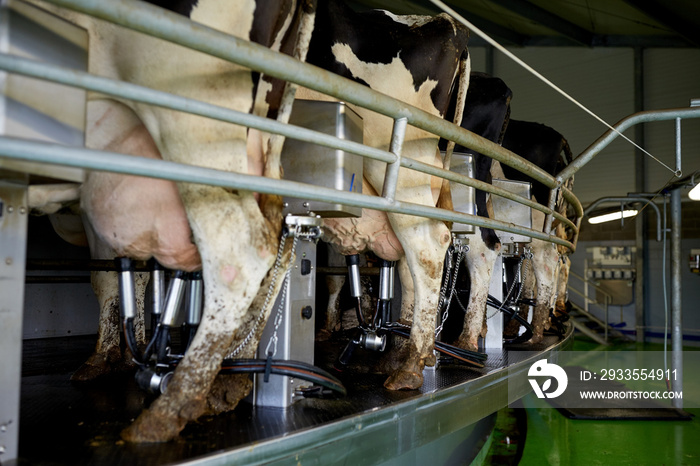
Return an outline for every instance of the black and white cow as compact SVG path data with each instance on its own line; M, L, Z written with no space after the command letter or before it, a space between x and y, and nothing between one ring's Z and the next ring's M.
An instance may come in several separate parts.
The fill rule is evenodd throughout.
M148 442L170 440L189 422L205 413L232 409L251 387L247 377L217 376L224 355L245 336L255 318L249 311L275 259L281 228L281 202L273 196L259 196L252 192L183 183L176 184L133 177L93 172L82 187L81 200L93 253L99 257L121 255L141 259L153 256L168 267L189 271L201 267L206 284L203 317L197 333L165 392L122 435L128 441ZM42 5L86 29L89 35L89 69L92 74L123 80L240 111L264 115L276 112L281 93L274 84L246 68L89 17ZM224 170L280 178L280 160L268 151L267 137L246 128L134 102L93 95L89 96L87 142L90 148L105 149ZM301 5L293 0L182 0L170 2L153 2L210 27L279 50L294 44ZM116 298L115 279L108 279L103 295ZM253 356L256 341L243 351L242 357ZM107 303L105 313L116 307Z
M455 342L456 346L474 351L478 350L478 338L485 335L486 325L486 305L493 267L500 250L500 242L495 230L478 227L478 234L471 235L469 242L469 252L464 259L469 279L469 298L461 332ZM509 123L510 109L512 91L501 79L484 73L472 73L461 126L495 143L501 143ZM476 151L457 145L454 151L472 154L474 166L474 177L481 181L491 183L492 159ZM495 218L484 191L476 190L475 197L477 215L489 218Z
M397 16L385 11L355 12L339 1L319 2L314 31L308 55L308 62L360 83L437 116L443 116L447 110L460 62L468 59L467 49L468 31L448 16ZM418 388L423 384L423 366L434 364L433 348L436 317L444 255L450 241L450 234L443 222L411 216L365 210L361 219L329 219L324 222L324 236L345 255L371 250L384 260L404 260L410 273L402 273L402 316L409 323L413 323L409 342L389 358L388 370L392 372L385 385L389 389ZM430 176L401 168L395 195L396 200L436 206L438 192L434 192ZM440 166L442 162L437 151L438 138L424 131L408 126L401 156ZM393 120L365 109L356 109L364 121L364 144L389 150ZM364 192L382 192L386 164L367 159L364 163ZM330 98L301 88L296 96L326 101Z
M168 187L160 200L152 200L160 190L150 180L91 173L80 194L92 239L105 245L105 255L154 256L173 268L189 270L202 266L205 284L205 307L201 325L167 389L122 435L126 440L144 442L171 440L187 422L203 414L232 409L250 388L248 377L217 376L223 356L249 331L256 317L249 312L254 300L262 302L260 290L273 263L280 229L280 202L272 196L258 197L255 193L182 183ZM337 37L341 40L325 44L327 36L317 36L315 49L324 54L328 48L330 61L321 58L316 62L437 115L443 115L461 56L466 52L467 31L447 18L402 18L379 12L353 18L353 27ZM273 86L248 69L110 24L48 7L86 29L90 36L90 71L94 74L121 79L241 111L263 115L276 113L269 96L280 96ZM280 178L279 160L269 155L267 141L257 131L133 102L93 96L88 105L88 144L94 148L103 148L219 169ZM389 216L416 272L416 315L411 350L394 376L394 388L417 387L422 382L421 369L432 358L432 327L424 322L439 288L439 273L449 234L441 223L405 216ZM161 5L208 26L279 50L292 41L297 4L291 0L264 1L185 0ZM430 177L400 176L397 199L432 204ZM424 132L409 128L403 154L421 160L435 161L437 139L424 138ZM376 116L364 115L369 129L365 141L378 147L388 147L391 125ZM170 223L160 224L156 216L141 216L135 228L144 234L135 234L129 221L134 209L147 212L162 202L175 209ZM130 204L105 204L115 192L129 193ZM351 15L334 15L335 35L350 22ZM341 4L322 2L323 12L344 11ZM381 38L379 43L367 38L373 24ZM139 182L144 194L139 196L128 187ZM250 356L257 346L251 343L241 356ZM376 50L391 51L390 55L377 56Z
M556 308L555 301L565 294L570 262L566 256L569 252L562 246L533 238L531 244L533 273L529 274L530 282L523 285L523 297L537 300L532 316L533 336L530 341L535 344L542 340L544 331L549 327L550 311ZM571 150L567 141L561 134L552 128L539 123L511 120L502 143L504 147L521 156L544 170L551 175L555 175L569 164L573 159ZM501 165L504 178L532 183L533 198L541 203L548 203L551 189L507 165ZM544 225L544 215L541 211L532 210L533 229L543 230ZM564 225L556 221L553 227L557 236L568 239ZM566 203L561 195L555 208L560 214L567 215ZM517 333L517 322L513 320L511 324L506 327L505 332L511 334ZM570 190L573 188L573 177L563 185ZM527 306L520 311L526 318ZM563 308L563 301L558 305Z

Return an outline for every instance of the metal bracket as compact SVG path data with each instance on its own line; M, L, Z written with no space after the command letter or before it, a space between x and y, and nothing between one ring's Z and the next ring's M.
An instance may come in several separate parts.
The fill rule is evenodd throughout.
M19 412L21 368L22 329L24 302L24 283L27 229L27 205L28 175L0 170L0 196L3 206L0 213L0 286L0 322L0 352L3 356L3 363L0 367L0 391L3 395L0 399L0 460L2 464L16 460L18 453L19 425Z
M322 218L312 212L308 216L300 215L287 215L285 218L285 231L288 236L296 237L302 240L317 242L321 235L321 230Z

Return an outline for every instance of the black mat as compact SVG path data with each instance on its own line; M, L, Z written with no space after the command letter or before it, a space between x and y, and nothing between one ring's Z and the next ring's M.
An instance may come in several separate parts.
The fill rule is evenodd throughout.
M691 420L693 415L682 410L673 408L571 408L557 408L559 412L570 419L591 420L670 420L674 421L679 420Z
M621 382L606 380L598 380L582 382L577 378L577 374L586 368L578 366L568 366L564 368L569 378L569 383L565 392L555 399L546 400L568 419L594 420L691 420L693 415L680 409L670 407L666 404L653 400L631 400L623 399L607 400L603 399L595 400L596 408L586 407L582 401L576 396L581 391L632 391ZM586 399L585 404L590 405L591 401Z
M22 387L20 413L19 465L48 465L52 466L109 465L145 466L186 462L195 458L240 448L373 410L472 380L529 356L532 351L542 351L559 342L557 337L547 337L541 344L529 346L525 353L515 350L489 351L485 368L479 369L446 364L428 376L421 390L389 391L382 386L386 376L369 372L367 368L376 354L358 349L348 370L337 374L348 390L348 396L337 399L303 399L286 410L253 406L244 401L230 413L200 418L197 422L191 422L174 441L163 444L127 444L120 439L120 434L151 400L136 385L131 374L120 374L89 384L78 384L70 382L70 375L91 353L95 340L94 336L29 341L24 343ZM330 366L347 341L343 340L316 344L316 364L331 371Z

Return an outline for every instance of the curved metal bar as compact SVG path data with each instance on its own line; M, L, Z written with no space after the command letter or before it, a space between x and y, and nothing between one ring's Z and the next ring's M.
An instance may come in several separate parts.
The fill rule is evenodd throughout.
M632 126L640 123L690 118L700 118L700 108L678 108L653 111L644 111L633 114L621 120L614 126L617 131L609 130L578 156L563 170L556 177L560 183L572 176L606 147L615 139L619 136L618 132L622 132Z
M276 180L271 184L269 179L257 176L188 165L167 161L95 150L0 136L0 155L4 157L126 174L151 177L180 182L197 183L285 196L307 197L311 199L385 211L425 217L448 222L468 223L481 227L520 234L562 245L574 251L574 245L560 238L514 224L430 206L398 201L391 202L381 197L354 193L328 188L324 188L286 180Z
M518 170L551 188L558 187L559 181L546 172L517 155L452 123L375 91L367 87L286 55L272 51L265 47L224 33L191 21L185 17L149 4L132 0L122 0L118 2L95 2L91 0L46 0L50 3L86 14L226 60L260 71L266 74L304 86L388 116L394 119L405 118L409 124L476 150ZM373 158L385 159L389 153L379 151L373 153ZM576 205L578 201L575 197L565 193L572 204ZM370 148L352 150L357 153L373 152ZM396 158L391 153L385 162L392 163ZM299 128L294 128L294 135L287 136L299 138ZM287 135L285 131L276 129L268 131ZM478 221L466 222L480 226Z
M405 117L409 124L478 151L516 169L551 188L557 187L559 183L553 176L521 157L494 143L456 125L355 82L309 64L301 62L289 56L275 52L265 47L224 33L191 21L185 17L142 2L127 0L116 2L95 2L91 0L46 0L51 3L117 24L245 66L268 75L304 86L388 116L394 119Z
M595 201L584 210L584 215L588 215L600 204L606 202L611 202L630 203L641 202L651 206L656 211L657 225L657 242L661 242L662 240L661 215L658 206L650 199L639 197L604 197Z
M10 72L78 87L104 94L198 115L218 120L280 134L286 137L313 143L353 153L390 164L412 169L460 183L512 200L541 211L548 215L552 214L561 221L575 228L574 224L568 219L540 204L484 182L408 158L398 157L399 153L388 152L361 144L304 128L281 123L265 118L206 103L133 84L96 76L86 73L36 62L22 58L0 53L0 68ZM404 132L406 118L396 119L400 134ZM392 179L395 187L397 171ZM394 150L399 150L397 145Z
M206 117L230 123L258 129L262 131L279 134L292 138L350 152L387 163L394 163L398 158L390 152L370 147L359 143L300 127L281 123L271 119L218 106L156 90L130 83L92 75L88 73L41 63L0 52L0 69L13 73L51 81L108 95Z

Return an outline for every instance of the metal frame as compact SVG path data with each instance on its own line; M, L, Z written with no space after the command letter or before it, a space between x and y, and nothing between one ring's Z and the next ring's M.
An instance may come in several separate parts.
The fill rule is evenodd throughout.
M33 62L4 54L0 55L0 70L57 81L110 95L192 113L284 135L295 139L308 140L389 163L383 197L374 197L318 188L285 180L269 183L264 178L112 153L101 153L97 158L94 151L10 138L0 138L0 158L27 160L50 164L154 177L178 181L200 183L281 195L300 196L350 205L462 223L525 235L565 246L574 251L583 212L581 204L562 184L618 135L609 131L555 178L515 154L462 128L351 81L282 54L190 21L186 18L151 5L131 0L100 2L88 0L46 0L56 5L74 10L197 50L318 91L388 116L395 120L391 151L382 151L295 127L281 125L276 122L129 84ZM479 152L520 171L556 191L560 189L564 197L575 208L577 220L572 222L554 211L556 196L550 196L549 205L544 206L482 182L399 156L404 127L407 123ZM546 214L545 231L549 231L555 217L574 230L574 240L570 242L545 233L503 222L426 206L396 201L393 195L399 167L409 168L483 190L540 210ZM700 108L638 113L618 123L618 130L645 121L700 117ZM674 297L674 355L676 347L676 334L680 332L680 289ZM13 234L23 238L12 249L13 256L26 247L26 223L13 228ZM22 342L15 341L21 333L2 339L4 349L12 345L4 354L18 354ZM10 310L15 319L21 319L22 303L15 300ZM672 200L672 213L680 224L680 197ZM12 261L14 270L24 267L23 258ZM462 393L457 388L444 396L460 398ZM22 295L15 290L5 295L20 299ZM4 324L1 328L9 331L22 327ZM486 376L481 383L488 386L493 377ZM674 278L681 261L674 260ZM400 405L393 409L397 413L408 405ZM673 246L674 259L681 249ZM399 414L388 414L387 423ZM0 408L10 406L6 397ZM415 404L410 404L410 410L420 411ZM0 426L0 440L6 440ZM436 400L430 396L428 402L434 404Z
M0 170L0 297L0 351L3 361L0 365L0 382L2 397L0 404L0 463L16 458L19 438L19 412L21 369L22 330L28 211L27 205L28 175Z
M147 4L126 0L119 2L90 2L86 0L49 0L49 2L112 22L249 67L274 77L288 80L383 114L399 121L405 117L407 123L477 150L519 170L550 187L558 187L555 178L511 152L462 128L354 82L263 47L192 22L181 16ZM286 130L276 122L174 96L137 86L30 62L3 55L0 69L64 83L125 98L190 112L303 140L313 133L303 134L300 128L290 127ZM393 153L358 147L344 147L313 132L314 139L324 145L391 163L399 161L401 167L410 168L458 182L519 202L542 211L549 217L557 218L574 229L578 227L550 207L546 207L487 184L409 159L400 158ZM552 235L502 222L430 208L401 205L391 199L391 189L387 189L386 201L372 204L354 204L348 199L337 201L352 205L464 223L527 235L566 246L573 251L575 245ZM574 206L579 218L582 213L582 206L569 190L564 190L564 195ZM0 141L0 154L7 157L24 158L5 145L6 141ZM387 170L386 186L395 185L399 170ZM236 187L277 194L262 183L254 188ZM323 192L317 196L327 200L329 193ZM399 135L396 146L400 147L401 131L397 131ZM138 175L153 176L156 171ZM59 162L54 158L52 163L67 164Z
M309 429L236 449L221 452L189 461L188 465L202 465L213 466L235 464L257 465L268 464L334 464L340 462L351 464L380 464L394 460L409 451L433 444L443 437L459 430L509 405L511 401L521 398L532 391L524 376L535 361L544 358L551 362L557 362L560 351L571 350L573 330L570 330L564 339L542 352L524 358L472 380L435 391L425 392L418 396L402 402L397 402L381 409L370 410L326 424L321 428Z

